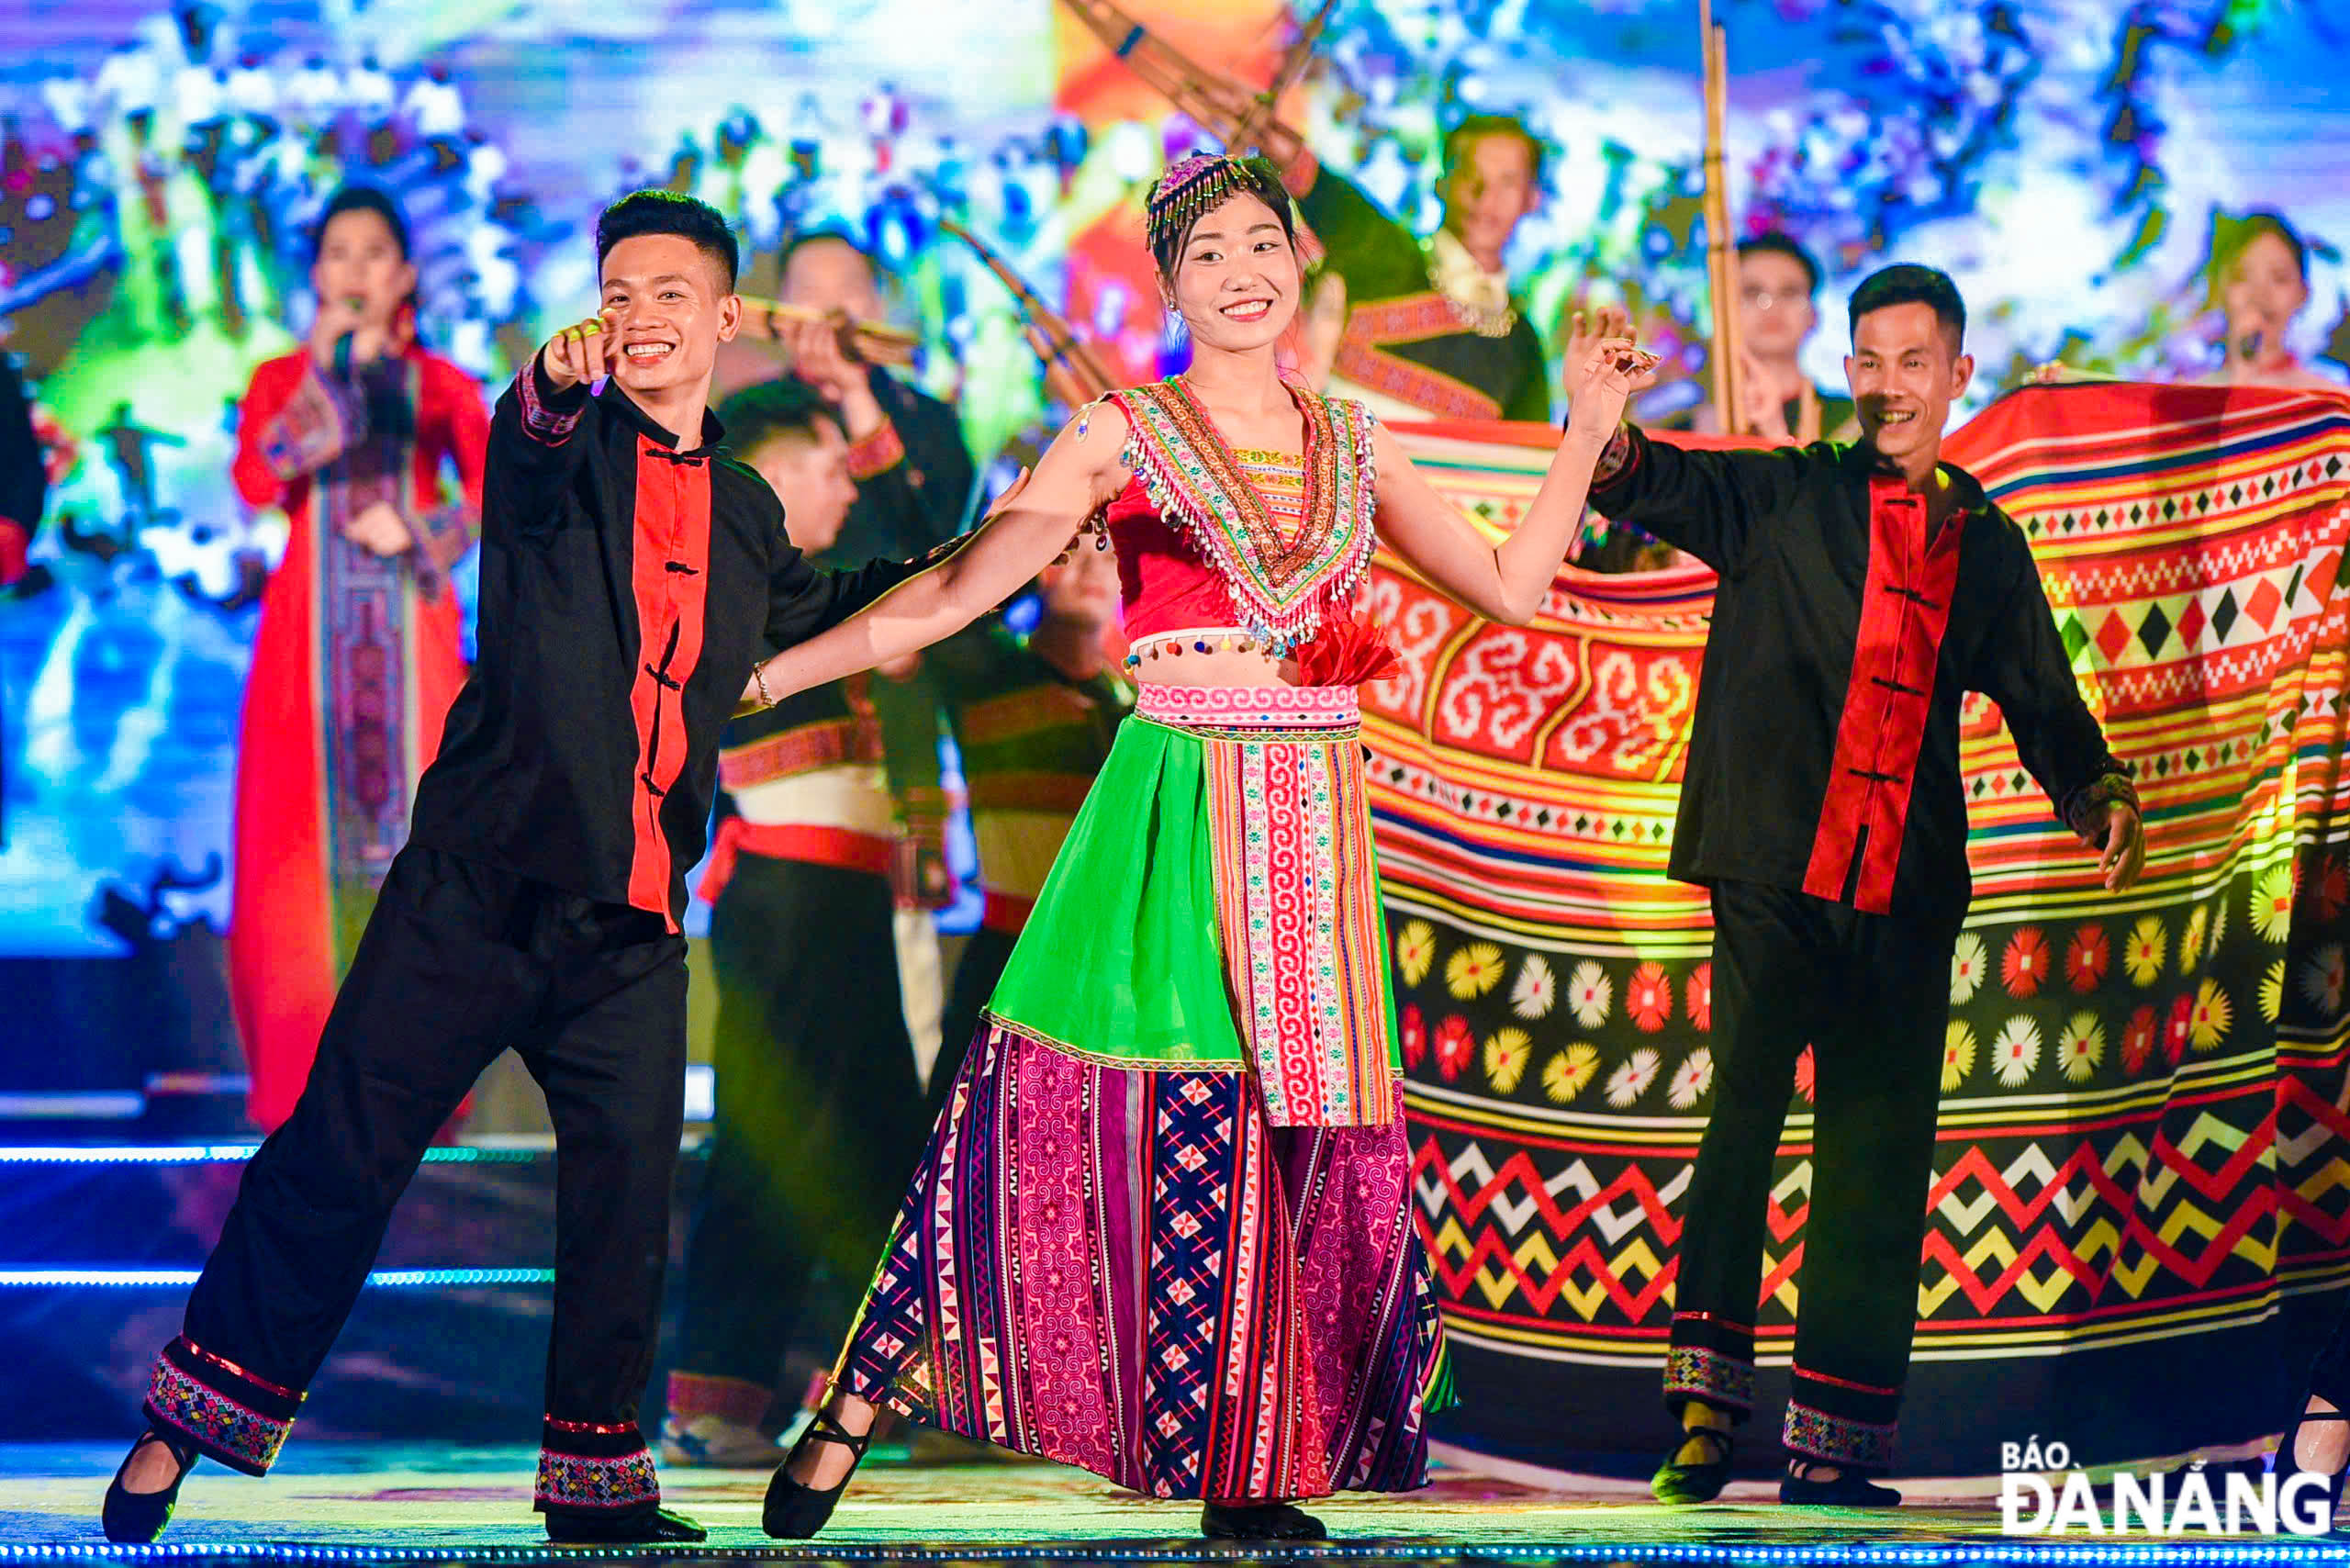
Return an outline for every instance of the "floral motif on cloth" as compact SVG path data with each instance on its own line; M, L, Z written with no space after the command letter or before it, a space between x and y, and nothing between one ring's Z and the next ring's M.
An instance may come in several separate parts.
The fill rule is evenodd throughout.
M1307 424L1303 479L1292 499L1277 484L1270 498L1252 481L1251 468L1227 445L1181 377L1110 395L1127 417L1131 431L1123 456L1169 524L1183 532L1223 583L1249 632L1290 645L1309 641L1332 607L1345 604L1368 566L1372 550L1375 474L1370 415L1359 403L1327 398L1286 382Z

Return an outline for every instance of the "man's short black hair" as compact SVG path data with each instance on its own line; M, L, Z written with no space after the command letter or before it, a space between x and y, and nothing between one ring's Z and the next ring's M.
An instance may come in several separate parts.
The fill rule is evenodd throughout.
M702 200L665 189L646 189L625 196L603 209L597 225L597 251L599 267L616 245L625 240L648 235L673 235L690 241L719 269L722 292L733 292L739 263L739 245L721 212Z
M1547 150L1544 141L1516 116L1482 113L1466 116L1447 133L1442 143L1444 172L1448 176L1460 166L1472 144L1490 137L1504 136L1519 140L1528 149L1532 183L1539 187L1543 172Z
M787 375L739 390L726 398L715 411L725 431L725 447L732 455L745 461L761 447L779 437L796 437L813 442L825 423L840 429L838 415L812 386L796 377Z
M1963 351L1966 315L1964 301L1953 281L1944 272L1922 265L1905 263L1883 268L1863 280L1850 297L1849 322L1855 334L1860 319L1880 309L1910 303L1921 303L1930 306L1950 339L1953 356Z
M1782 230L1772 230L1737 241L1734 252L1741 259L1752 254L1776 254L1791 259L1802 267L1807 276L1808 292L1816 295L1823 280L1822 269L1813 255L1790 235Z

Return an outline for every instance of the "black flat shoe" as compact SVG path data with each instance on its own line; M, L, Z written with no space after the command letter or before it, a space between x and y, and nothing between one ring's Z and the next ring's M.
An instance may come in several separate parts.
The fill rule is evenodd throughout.
M1783 1505L1832 1506L1856 1508L1884 1508L1898 1506L1903 1500L1897 1490L1871 1483L1866 1477L1846 1471L1830 1480L1814 1480L1792 1471L1781 1481L1780 1500ZM1815 1467L1807 1464L1800 1467L1806 1471Z
M560 1544L610 1545L704 1542L708 1530L688 1518L650 1503L607 1515L575 1509L547 1510L543 1519L549 1541Z
M1203 1505L1201 1532L1205 1539L1240 1540L1308 1540L1327 1539L1322 1522L1288 1503L1237 1506L1208 1502Z
M1651 1495L1661 1503L1680 1506L1707 1503L1717 1499L1730 1479L1731 1432L1722 1428L1702 1426L1684 1429L1651 1480ZM1707 1441L1715 1450L1715 1458L1699 1463L1679 1463L1677 1456L1692 1439Z
M2286 1484L2297 1474L2324 1473L2304 1472L2299 1464L2295 1452L2299 1433L2303 1427L2315 1423L2333 1422L2340 1423L2350 1422L2350 1412L2310 1412L2304 1409L2285 1430L2276 1453L2275 1482L2277 1495L2282 1496ZM2325 1517L2330 1529L2333 1513L2341 1500L2344 1486L2344 1473L2336 1472L2327 1475L2327 1500Z
M829 1411L820 1411L803 1433L784 1463L775 1471L765 1496L762 1522L766 1533L776 1540L811 1540L828 1520L872 1440L872 1429L862 1435L849 1433ZM850 1449L854 1459L849 1473L834 1486L822 1490L811 1488L790 1476L789 1466L810 1443L833 1442Z
M159 1540L172 1517L182 1484L199 1457L198 1451L151 1428L134 1443L106 1493L102 1513L103 1530L109 1542L150 1544ZM123 1479L132 1459L150 1443L161 1443L173 1453L180 1470L168 1488L154 1493L132 1493L124 1489Z

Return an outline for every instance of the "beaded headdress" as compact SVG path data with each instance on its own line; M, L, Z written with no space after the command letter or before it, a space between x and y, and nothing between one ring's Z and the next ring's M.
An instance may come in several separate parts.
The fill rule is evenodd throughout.
M1225 154L1193 153L1173 163L1152 186L1146 199L1147 241L1155 251L1169 237L1182 234L1202 215L1218 206L1250 179L1251 161Z

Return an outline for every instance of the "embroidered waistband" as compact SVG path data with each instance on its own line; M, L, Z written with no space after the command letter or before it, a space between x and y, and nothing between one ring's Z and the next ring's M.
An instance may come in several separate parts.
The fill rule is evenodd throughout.
M1175 728L1309 730L1338 735L1360 727L1360 702L1355 689L1342 687L1186 688L1145 684L1138 689L1135 716Z
M722 751L720 760L721 783L732 791L769 780L843 764L878 764L885 760L879 724L869 719L847 718L819 721Z

